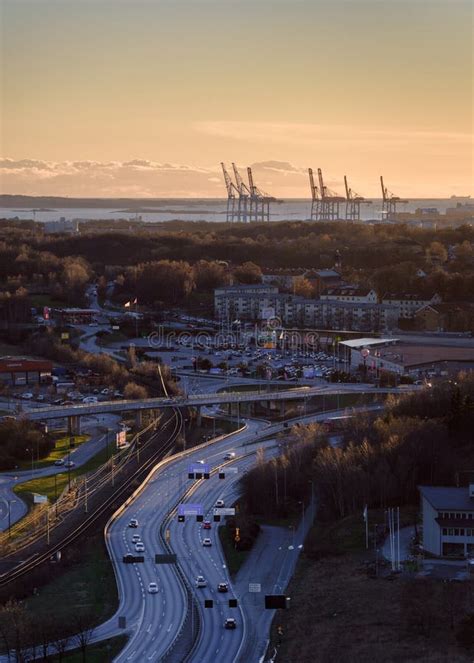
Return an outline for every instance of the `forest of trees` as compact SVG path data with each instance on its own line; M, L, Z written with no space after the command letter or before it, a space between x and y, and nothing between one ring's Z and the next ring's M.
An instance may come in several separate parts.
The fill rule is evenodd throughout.
M340 250L344 278L349 282L374 287L380 295L387 291L415 292L421 294L438 292L444 301L474 301L474 230L471 225L439 230L413 228L403 225L362 225L339 222L328 223L284 222L265 224L227 224L203 222L171 222L148 229L139 225L132 230L100 231L100 223L93 224L94 231L83 230L78 236L43 235L40 224L29 225L0 221L0 282L4 291L15 292L19 287L46 286L54 296L76 304L81 302L86 284L91 279L117 279L120 293L138 295L145 304L160 301L170 304L184 303L195 292L208 292L232 280L244 283L258 282L261 268L321 268L333 266L334 252ZM301 283L297 291L308 293L307 284ZM426 276L419 277L419 268L426 270Z
M320 517L331 519L340 518L362 511L364 505L383 508L393 505L414 504L418 499L417 486L422 484L453 485L457 475L474 467L474 376L461 374L456 382L448 382L423 391L389 400L386 413L373 421L367 416L357 415L351 419L343 430L341 443L336 446L330 444L324 427L317 424L294 427L288 438L282 437L283 454L267 462L261 452L256 467L242 478L243 500L248 514L280 517L297 512L299 501L309 502L313 482Z

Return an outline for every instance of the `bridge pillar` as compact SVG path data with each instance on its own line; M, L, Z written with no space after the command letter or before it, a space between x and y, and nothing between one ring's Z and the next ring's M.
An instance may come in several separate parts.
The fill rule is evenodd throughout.
M135 411L135 424L137 428L142 428L143 422L143 410L139 409Z
M68 416L68 435L79 435L80 433L80 416L76 415L70 415L72 416Z
M283 400L281 401L280 402L279 408L280 410L280 414L284 419L285 415L285 401Z
M197 405L196 410L196 426L200 427L202 423L201 407Z

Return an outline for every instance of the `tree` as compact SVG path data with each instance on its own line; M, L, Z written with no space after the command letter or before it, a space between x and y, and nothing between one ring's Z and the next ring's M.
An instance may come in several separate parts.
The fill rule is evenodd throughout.
M433 241L429 246L427 253L428 260L433 263L445 263L448 258L448 254L446 249L443 244L437 241Z
M301 276L294 279L294 283L293 290L295 295L301 296L307 298L314 297L315 290L313 286L309 280Z
M132 400L142 400L148 398L148 393L145 387L137 384L133 382L128 382L124 389L124 398Z
M245 284L254 284L261 283L262 279L262 272L259 266L252 262L245 262L234 270L234 276L240 283Z

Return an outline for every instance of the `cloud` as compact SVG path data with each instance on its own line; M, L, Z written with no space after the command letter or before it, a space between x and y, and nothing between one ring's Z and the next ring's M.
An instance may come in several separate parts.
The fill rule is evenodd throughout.
M244 142L287 145L293 146L342 148L347 149L352 147L365 150L384 150L403 151L408 146L413 147L417 145L421 148L437 151L441 149L447 152L473 142L472 134L460 132L405 130L404 131L390 128L371 128L348 125L331 125L304 123L264 122L245 122L221 120L194 123L194 130L211 136Z

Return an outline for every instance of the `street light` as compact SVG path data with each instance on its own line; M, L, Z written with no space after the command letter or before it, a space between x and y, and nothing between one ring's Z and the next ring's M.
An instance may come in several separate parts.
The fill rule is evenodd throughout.
M366 366L367 359L370 354L370 350L367 348L363 348L361 351L361 355L363 359L364 363L364 379L368 378L367 377L367 364Z
M16 500L14 499L7 499L8 505L8 536L10 539L11 535L11 504L16 502Z

